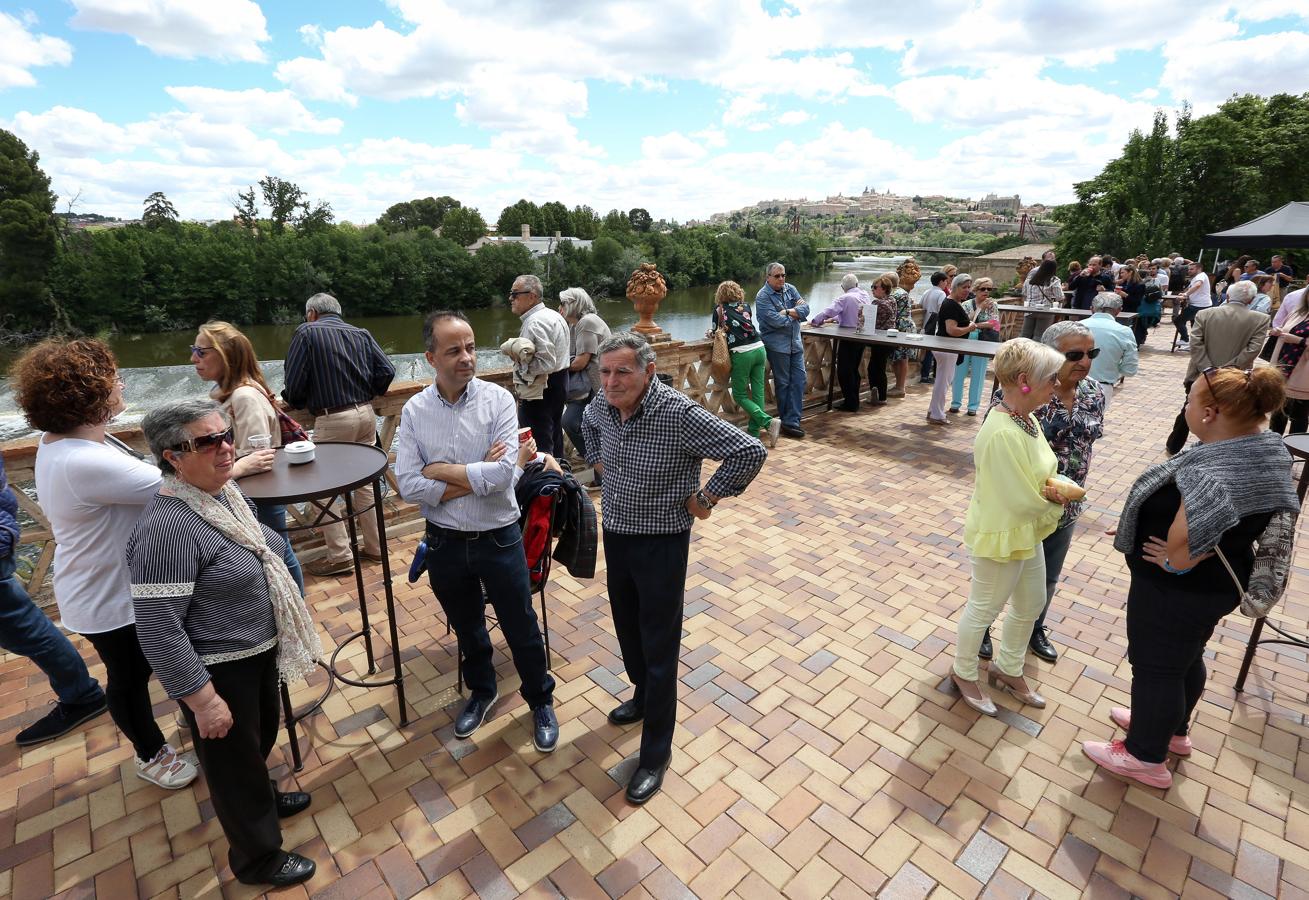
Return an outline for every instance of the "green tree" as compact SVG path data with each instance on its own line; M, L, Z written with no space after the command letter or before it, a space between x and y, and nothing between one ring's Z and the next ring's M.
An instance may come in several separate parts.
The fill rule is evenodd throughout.
M597 236L599 227L599 219L595 212L590 206L578 205L573 208L570 217L572 229L572 235L580 239L589 240L593 239Z
M292 223L297 211L305 204L305 193L293 183L274 176L265 176L259 183L264 201L269 208L272 234L281 234L288 223Z
M378 226L391 233L423 227L429 228L434 230L440 228L447 213L461 207L461 203L453 198L445 195L439 198L427 197L395 204L388 208L377 221Z
M628 220L633 230L639 232L645 233L651 231L652 219L650 213L643 208L632 208L628 214Z
M451 210L445 214L441 228L441 236L454 243L464 247L473 243L486 234L488 230L486 223L476 208L462 206Z
M325 201L319 201L313 204L305 202L300 205L301 213L296 221L297 230L303 233L307 233L321 230L330 226L334 220L334 214L329 203Z
M163 192L157 191L150 194L143 203L142 223L149 229L164 227L176 223L178 218L177 213L173 205L167 198Z
M564 236L575 236L571 213L563 203L556 201L551 201L541 205L540 210L542 218L542 233L551 236L557 232Z
M0 309L13 316L14 327L27 330L52 322L56 330L71 330L71 319L49 290L47 277L57 255L57 234L54 213L55 195L50 189L50 181L39 165L39 155L10 132L0 129Z
M629 233L633 230L628 215L614 208L603 217L602 226L604 230L616 236L622 234Z
M544 219L540 209L536 204L525 199L520 200L504 209L497 220L496 229L497 233L503 236L515 236L519 234L523 224L529 225L533 234L541 234L545 233Z
M257 227L260 209L258 205L254 189L251 185L245 192L239 192L233 202L236 220L249 231L253 232Z

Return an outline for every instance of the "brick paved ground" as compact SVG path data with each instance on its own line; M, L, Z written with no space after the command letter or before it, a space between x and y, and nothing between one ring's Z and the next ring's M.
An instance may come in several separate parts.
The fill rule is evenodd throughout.
M318 860L318 877L287 895L482 897L841 897L1304 896L1309 893L1309 794L1303 781L1307 661L1303 652L1260 652L1250 692L1239 702L1231 688L1249 622L1233 616L1212 643L1211 683L1194 734L1196 750L1165 793L1098 775L1079 752L1080 740L1114 735L1106 711L1128 697L1122 608L1128 579L1103 533L1138 470L1156 457L1180 396L1181 358L1150 352L1141 377L1119 394L1091 473L1091 508L1083 518L1050 619L1063 655L1056 666L1028 663L1050 706L1037 712L998 695L999 719L979 718L943 687L969 571L960 536L976 418L943 430L926 426L923 389L874 413L814 415L808 440L782 444L745 500L728 501L696 532L689 578L677 749L664 791L642 810L626 806L621 791L638 733L609 726L604 714L625 691L601 578L580 583L560 572L549 592L561 745L550 757L532 750L522 700L503 699L473 744L452 739L454 663L438 610L426 589L398 589L414 722L400 730L391 690L340 689L311 723L307 769L294 781L313 794L312 811L286 823L286 844ZM226 847L202 782L172 795L130 776L130 751L107 718L56 743L19 753L12 734L42 711L49 690L26 660L6 658L0 672L0 895L251 896L226 870ZM318 581L311 599L329 634L340 637L355 621L345 583ZM1309 581L1299 569L1286 618L1309 620ZM513 695L513 669L501 657L502 695ZM157 710L171 738L173 709L162 697ZM272 762L290 784L283 746ZM412 539L392 549L406 564Z

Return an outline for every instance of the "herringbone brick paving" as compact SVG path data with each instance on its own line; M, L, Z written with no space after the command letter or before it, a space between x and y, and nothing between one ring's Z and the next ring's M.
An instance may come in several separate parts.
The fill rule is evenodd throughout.
M1183 357L1147 351L1141 376L1118 394L1091 471L1091 506L1081 521L1050 618L1062 658L1052 667L1029 658L1029 671L1051 703L1036 711L998 694L999 719L980 718L946 689L957 614L966 596L969 564L960 540L977 419L961 418L948 430L926 425L923 389L880 410L808 417L809 439L780 444L746 497L727 501L696 530L688 586L677 749L663 793L638 810L621 797L639 736L607 724L605 712L627 691L607 609L604 576L578 582L557 567L549 595L561 742L553 756L535 752L512 666L499 654L502 700L473 743L454 740L454 646L428 588L396 583L412 722L400 730L392 690L341 687L307 725L305 772L292 779L285 745L273 752L277 775L314 794L311 811L285 823L285 843L319 862L317 878L284 894L317 897L838 897L1230 897L1309 896L1309 786L1305 782L1306 653L1261 649L1247 693L1238 699L1232 686L1250 623L1237 615L1223 622L1211 646L1211 681L1193 734L1196 748L1167 792L1135 787L1097 773L1079 751L1080 740L1113 735L1107 708L1129 698L1123 615L1127 571L1104 535L1137 472L1156 459L1179 399ZM52 744L19 752L12 735L45 708L49 688L30 662L6 656L0 672L0 896L249 897L258 893L233 881L204 783L170 794L132 776L130 750L107 717ZM352 579L314 582L311 602L327 634L338 639L356 626ZM1299 567L1282 618L1303 625L1309 618L1306 572ZM157 693L166 733L177 743L173 704ZM381 608L380 572L373 567L368 585L374 608ZM407 564L410 539L392 542L392 560ZM294 692L304 702L322 686L318 679Z

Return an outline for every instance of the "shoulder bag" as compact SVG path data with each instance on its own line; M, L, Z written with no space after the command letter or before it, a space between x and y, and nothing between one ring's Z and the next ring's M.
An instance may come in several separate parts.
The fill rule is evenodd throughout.
M730 378L732 366L731 355L727 342L728 329L725 312L720 308L719 314L720 322L719 328L714 332L711 355L711 370L716 379L720 381L725 381Z
M293 442L308 440L308 434L300 423L280 408L275 398L270 392L267 397L276 416L281 434L281 442L280 446L284 447Z

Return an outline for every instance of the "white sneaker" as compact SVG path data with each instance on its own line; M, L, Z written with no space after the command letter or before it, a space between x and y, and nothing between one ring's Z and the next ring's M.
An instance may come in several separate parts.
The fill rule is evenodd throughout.
M775 449L782 424L780 417L774 417L771 421L767 429L767 446Z
M1189 351L1190 347L1189 342L1177 342L1176 349L1180 351Z
M136 759L137 773L140 778L165 789L174 790L184 788L196 779L198 773L196 768L192 763L178 755L177 751L166 742L151 761L147 763Z

